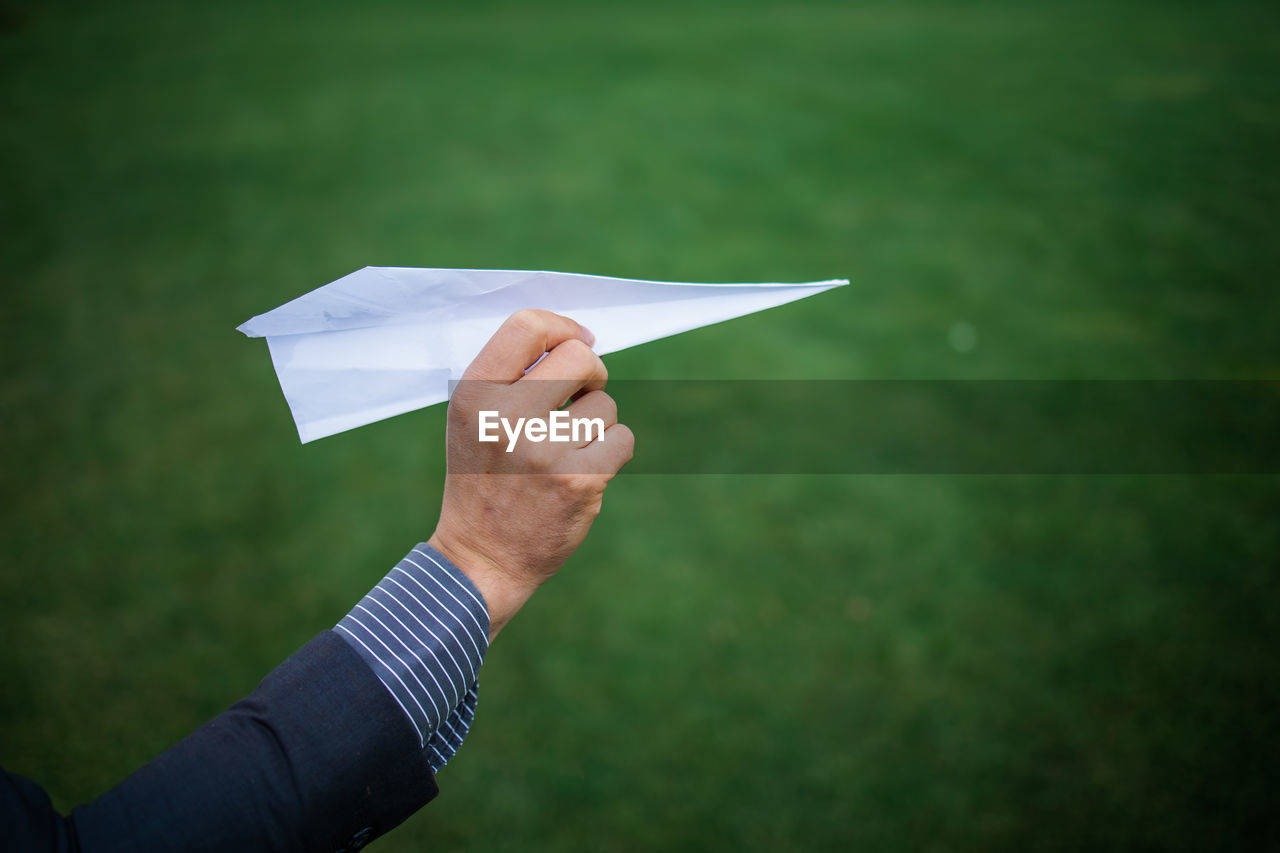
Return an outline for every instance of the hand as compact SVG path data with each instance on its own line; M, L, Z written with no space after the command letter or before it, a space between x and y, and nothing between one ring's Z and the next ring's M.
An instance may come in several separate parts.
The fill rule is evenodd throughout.
M525 309L510 316L471 363L450 399L447 430L447 472L440 521L429 543L469 576L486 599L493 638L540 585L554 575L583 540L601 508L605 486L632 455L635 438L629 428L617 422L616 404L604 391L608 370L589 346L595 341L590 332L569 318L548 311ZM568 399L570 418L600 418L604 425L603 440L563 442L516 440L508 453L509 437L500 429L498 442L479 441L480 411L497 412L512 425L521 417L545 419Z

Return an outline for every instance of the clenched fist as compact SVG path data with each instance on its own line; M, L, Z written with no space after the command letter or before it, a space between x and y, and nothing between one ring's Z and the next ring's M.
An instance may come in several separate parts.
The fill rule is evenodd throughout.
M591 348L592 334L571 319L548 311L525 309L510 316L471 363L449 401L447 435L447 474L439 523L429 542L469 576L484 596L489 611L492 638L543 582L550 579L582 542L601 508L605 486L632 455L635 440L629 428L617 422L616 404L604 391L607 369ZM596 427L575 431L561 430L557 440L532 427L535 420L546 422L567 401L567 417ZM500 440L482 440L481 412L488 423L504 420ZM522 417L531 428L517 435L510 430Z

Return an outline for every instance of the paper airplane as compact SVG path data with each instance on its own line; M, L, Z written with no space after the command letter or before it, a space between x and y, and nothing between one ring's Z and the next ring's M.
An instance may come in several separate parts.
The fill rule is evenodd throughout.
M508 315L521 308L545 308L573 318L596 334L595 351L601 355L790 302L848 283L847 279L807 283L702 284L647 281L558 272L379 267L365 267L239 325L245 336L266 338L278 378L303 443L447 400L450 380L456 380Z

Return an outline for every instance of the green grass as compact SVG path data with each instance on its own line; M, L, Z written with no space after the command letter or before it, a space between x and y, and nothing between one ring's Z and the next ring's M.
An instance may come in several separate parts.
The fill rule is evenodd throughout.
M1280 11L1269 3L993 2L748 3L46 4L0 14L0 214L5 332L1 337L0 764L39 779L63 809L94 796L246 692L280 659L336 619L435 522L443 474L440 407L299 447L263 346L232 331L243 320L365 264L554 269L680 281L853 279L852 288L607 358L615 378L1280 378L1280 243L1273 236L1280 205ZM380 850L787 849L1264 849L1280 843L1273 798L1280 785L1280 673L1276 666L1280 492L1275 477L629 477L610 486L604 514L581 551L501 636L485 666L476 728L441 778L442 798L377 845ZM977 330L977 348L959 354L946 335L961 320Z

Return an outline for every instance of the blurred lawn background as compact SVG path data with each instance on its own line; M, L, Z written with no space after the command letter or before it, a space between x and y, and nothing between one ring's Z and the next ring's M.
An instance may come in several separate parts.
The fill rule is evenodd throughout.
M0 7L2 302L0 589L0 763L43 782L62 809L91 798L252 688L267 670L343 612L435 523L442 480L442 406L300 447L263 345L233 332L239 322L363 265L530 268L688 281L853 279L851 288L607 358L615 378L1211 378L1280 376L1280 8L1273 3L940 2L371 3L50 3ZM441 778L442 797L376 846L381 850L867 849L1277 849L1280 486L1273 477L622 476L586 545L497 641L485 667L477 726Z

